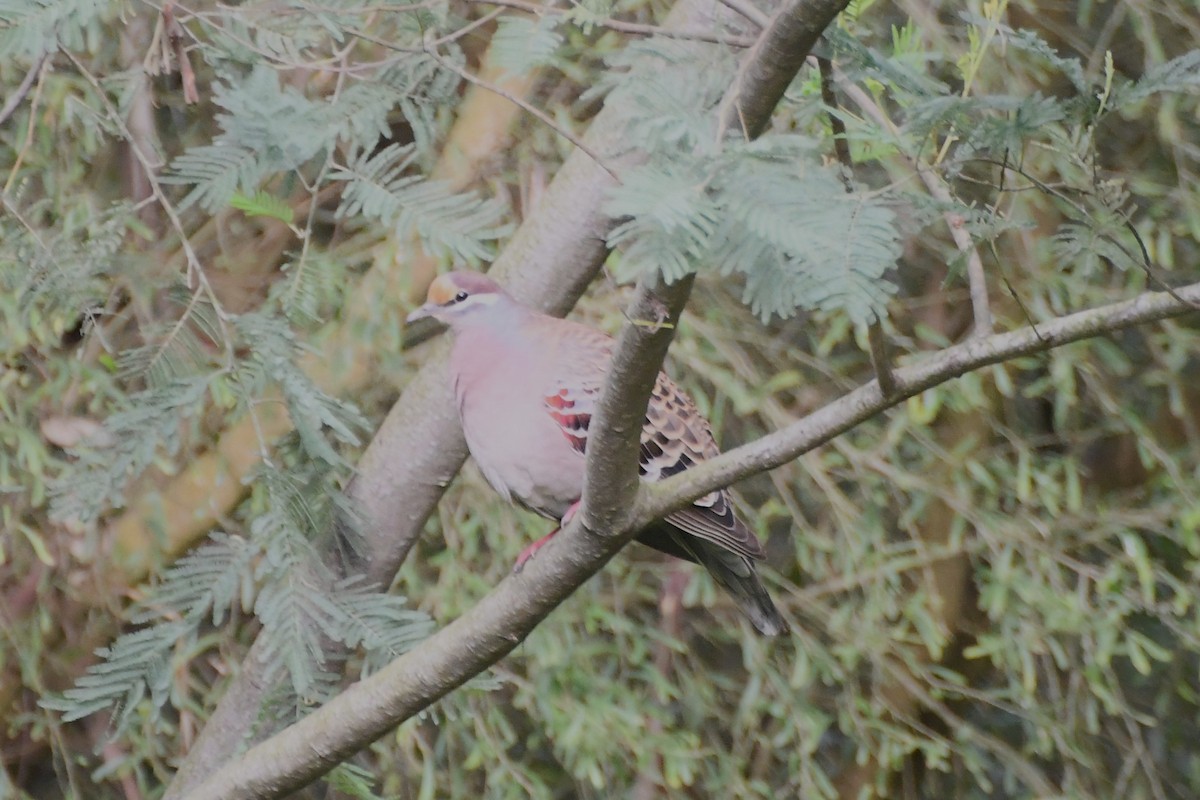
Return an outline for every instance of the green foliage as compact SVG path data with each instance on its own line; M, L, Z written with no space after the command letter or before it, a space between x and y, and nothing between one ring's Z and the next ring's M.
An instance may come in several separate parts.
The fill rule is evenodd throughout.
M563 37L557 30L558 19L549 15L532 19L521 17L502 17L491 40L492 62L506 72L516 75L523 75L538 67L553 63L555 55L563 42Z
M737 65L732 55L719 49L685 42L649 39L641 42L634 42L609 58L610 72L603 77L594 91L607 94L611 102L620 104L630 110L630 139L646 150L667 158L683 158L694 150L709 154L716 151L718 119L714 112Z
M95 27L101 15L113 5L106 0L1 0L0 5L0 56L19 56L32 60L61 47L75 49L83 48L86 35L95 33Z
M657 269L669 282L706 267L745 277L745 301L762 319L793 316L799 309L844 312L861 324L880 316L895 286L884 276L899 256L899 238L893 227L893 215L877 192L847 192L837 171L820 165L820 152L813 139L785 133L769 133L749 144L732 135L718 151L719 100L732 75L723 61L712 69L710 51L694 45L654 43L630 48L629 63L636 65L609 96L634 108L632 129L653 155L647 164L627 171L605 207L611 215L624 220L608 236L609 245L622 248L622 277L632 278L643 269Z
M180 654L188 652L208 622L216 626L239 614L252 611L262 625L264 663L271 678L286 676L289 691L275 701L293 719L336 693L336 674L325 653L331 642L365 650L368 665L376 669L422 641L432 629L428 616L407 608L404 598L381 592L357 577L336 579L313 538L332 528L333 498L327 470L295 467L286 472L265 466L261 479L262 494L248 501L259 508L252 522L250 539L216 533L210 542L175 563L130 614L130 621L147 626L118 638L111 647L96 651L102 660L71 689L43 701L43 706L64 712L66 722L110 708L114 711L113 734L126 734L145 698L156 716L171 698L171 679ZM302 445L288 455L307 456Z
M101 442L86 439L76 453L77 460L52 487L54 497L52 508L55 516L61 519L93 520L106 506L119 506L127 480L151 466L161 452L173 457L184 443L180 421L195 415L201 407L208 389L208 382L202 378L187 378L169 382L162 386L137 393L129 397L129 408L111 415L105 422L108 439Z
M216 533L209 542L178 560L165 574L162 580L130 615L130 620L137 624L148 623L159 617L179 617L186 621L201 621L210 616L213 625L220 625L236 611L249 611L254 593L254 577L253 566L255 550L251 543L239 537Z
M1200 88L1200 51L1193 50L1167 62L1153 66L1138 80L1125 84L1114 99L1114 105L1134 104L1160 93L1186 93Z
M170 653L191 630L192 626L183 621L164 623L122 635L111 646L97 651L103 662L77 681L76 686L59 697L49 697L41 700L44 707L63 712L64 721L69 722L111 707L115 713L114 723L117 734L123 731L138 711L140 702L148 693L153 706L158 709L167 701L173 667Z
M0 310L3 334L0 339L4 361L9 362L27 348L51 346L75 322L81 312L94 312L105 296L108 280L121 271L120 247L131 226L129 206L121 205L100 213L86 203L52 211L45 203L37 203L22 211L17 207L18 199L5 199L4 214L0 215ZM40 222L55 217L58 224L49 231L42 230Z
M296 364L295 359L302 347L285 321L277 317L261 314L247 314L236 319L237 327L250 350L249 356L241 363L237 382L243 386L247 397L261 397L266 386L275 385L281 391L300 442L309 457L335 467L344 463L329 440L354 446L360 443L356 431L366 431L370 426L354 405L329 396L320 390Z
M241 195L235 192L230 200L230 205L250 216L264 216L274 218L291 225L294 219L294 213L291 207L282 200L265 192L259 192L252 196Z
M375 800L382 797L374 792L374 774L370 769L350 763L342 763L333 769L327 777L328 785L335 791L355 800Z
M469 263L477 263L489 255L489 244L505 233L506 229L498 225L500 207L471 196L451 192L443 184L406 173L416 157L416 149L393 144L374 154L363 152L351 155L346 164L333 172L331 179L346 182L338 212L341 218L365 216L393 229L400 239L415 232L431 252Z

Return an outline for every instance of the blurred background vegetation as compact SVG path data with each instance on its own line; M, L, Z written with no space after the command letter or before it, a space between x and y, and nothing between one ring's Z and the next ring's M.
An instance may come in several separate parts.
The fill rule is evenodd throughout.
M323 633L356 647L349 675L406 649L480 599L547 523L502 505L468 465L386 596L342 583L322 594L321 537L358 452L426 352L405 348L401 320L440 267L486 264L538 198L603 100L597 87L647 99L622 82L631 46L650 53L668 3L636 0L549 7L474 2L188 3L33 0L0 5L0 347L0 797L157 798L257 634L270 636L285 688L264 713L265 728L296 716L337 689L343 669L320 661ZM460 797L1183 798L1200 796L1200 394L1196 319L1186 317L998 365L929 391L796 462L738 486L743 513L769 547L768 581L795 630L784 640L759 639L702 571L633 546L561 607L488 676L395 730L334 775L326 796ZM832 116L842 123L859 185L893 212L901 254L860 303L796 299L785 316L762 304L779 286L722 270L703 273L667 363L731 446L782 426L873 377L861 319L885 309L884 330L897 360L965 338L973 329L966 254L950 235L955 220L973 236L1001 330L1196 279L1200 239L1199 13L1186 2L855 2L820 48L835 64L837 107L823 105L818 70L805 69L774 116L773 133L800 136L818 161L836 164ZM633 262L673 245L641 230L624 242L574 315L616 331ZM723 86L753 26L742 21L708 53L714 77L676 53L697 84ZM683 109L646 107L643 148L690 143ZM636 222L662 198L625 194L614 208ZM524 112L513 98L541 110L559 130Z

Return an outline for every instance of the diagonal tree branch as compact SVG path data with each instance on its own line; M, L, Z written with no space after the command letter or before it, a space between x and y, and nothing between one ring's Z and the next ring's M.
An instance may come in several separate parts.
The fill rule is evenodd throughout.
M588 479L584 511L559 539L573 545L556 547L516 578L505 580L492 596L419 647L419 653L442 665L416 679L406 671L407 656L347 691L319 711L258 746L202 783L188 798L272 797L310 782L366 744L502 658L549 613L635 535L637 528L623 524L637 494L636 449L646 403L674 328L666 325L647 336L627 325L614 360L614 375L604 392L588 472L605 476L599 481ZM375 580L388 579L398 568L444 487L464 459L461 431L446 418L450 403L443 356L427 364L391 412L363 458L351 494L365 512L371 552L368 573ZM605 235L614 222L600 211L600 200L611 185L593 159L577 151L556 178L538 214L527 222L494 268L518 297L561 313L573 304L603 260ZM745 59L721 113L726 126L755 136L764 129L775 106L822 32L849 0L791 0L782 7ZM689 280L653 291L642 285L631 319L639 319L665 307L668 319L677 319L691 286ZM622 152L620 135L628 121L628 109L606 109L589 130L588 143L595 152ZM552 253L557 270L531 270L525 247L549 241L583 253L579 259L564 258L563 250L541 247L540 253ZM700 10L707 3L685 0L669 16L667 26L694 25L697 18L712 25ZM559 203L580 212L570 225L543 227ZM382 538L380 520L403 520L407 529L400 542ZM588 174L591 191L583 205L572 195L581 174ZM413 482L426 490L413 504L396 504L396 496L411 493ZM428 400L439 396L445 396L428 421ZM606 535L583 537L580 531L585 525ZM572 275L558 265L585 264ZM377 679L394 674L398 684L379 683ZM438 435L431 442L425 437L431 422ZM556 287L562 302L552 302Z
M581 515L589 531L615 531L630 515L640 484L636 467L641 430L647 403L673 335L673 324L653 326L652 320L677 321L691 291L691 278L664 287L654 273L641 281L613 357L612 366L590 428L587 470ZM848 4L848 0L789 0L778 9L740 65L734 81L719 107L721 132L739 131L750 140L763 133L775 108L822 33Z
M835 17L849 5L849 0L788 0L773 14L768 25L742 63L733 90L726 97L721 130L738 129L748 139L754 139L764 131L774 109L824 31Z
M0 110L0 125L3 125L16 110L32 88L48 57L49 53L42 53L34 62L17 88L6 100Z
M590 426L583 500L580 514L585 530L602 534L627 529L639 489L638 450L649 397L656 381L679 318L689 296L694 277L690 275L672 285L662 285L654 272L641 282L627 313L630 322L624 326L615 350L612 365Z
M945 349L894 372L896 386L894 394L884 396L877 381L871 381L787 427L707 461L652 486L643 487L635 522L643 525L684 507L705 494L788 462L908 398L977 369L1112 332L1193 312L1200 297L1200 283L1195 283L1172 292L1147 292L1129 300L1075 313L1014 331L970 340Z
M250 751L241 760L220 771L188 797L192 800L276 797L315 778L397 724L449 692L511 651L545 616L598 569L645 524L687 504L707 492L791 460L911 396L979 368L1117 330L1191 312L1200 295L1200 282L1170 294L1149 292L1128 301L1072 314L1037 326L970 341L938 353L919 364L896 370L897 394L884 398L873 380L792 425L654 486L641 488L635 513L626 516L623 530L606 536L585 535L579 517L517 575L507 578L480 603L422 645L346 691L316 712Z
M364 568L370 580L388 586L420 534L445 489L466 458L466 447L455 415L443 350L434 354L403 391L360 460L348 493L361 518L365 549ZM522 301L561 316L573 306L600 269L608 253L605 238L615 223L601 208L614 181L589 155L573 152L556 175L535 212L524 221L491 270ZM263 674L261 644L255 644L166 794L167 800L184 796L240 751L257 716L268 682ZM634 163L638 156L629 152L625 131L633 110L608 103L593 121L583 141L617 167ZM670 29L720 29L710 14L718 12L708 0L680 0L663 24Z

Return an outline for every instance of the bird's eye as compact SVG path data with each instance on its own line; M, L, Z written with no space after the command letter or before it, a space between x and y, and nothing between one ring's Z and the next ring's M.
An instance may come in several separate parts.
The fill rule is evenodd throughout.
M465 301L468 297L468 293L465 291L459 291L454 297L454 302L460 302Z

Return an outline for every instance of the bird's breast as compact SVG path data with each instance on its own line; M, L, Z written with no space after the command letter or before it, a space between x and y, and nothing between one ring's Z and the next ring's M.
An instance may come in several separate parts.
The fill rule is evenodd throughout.
M459 341L451 358L451 366L459 415L470 452L489 484L508 500L517 502L548 517L559 519L582 492L584 458L572 446L550 414L545 402L545 388L552 380L544 366L525 356L522 352L481 346L462 351L469 342Z

